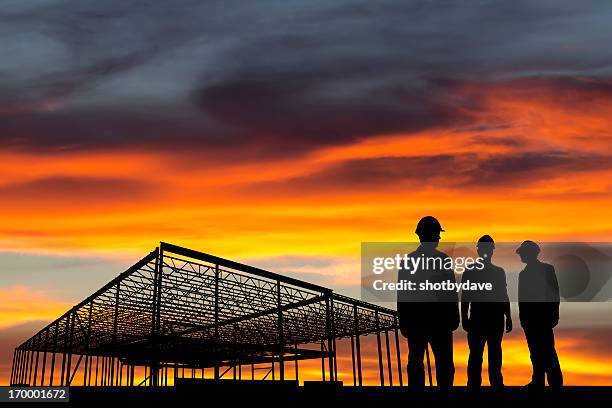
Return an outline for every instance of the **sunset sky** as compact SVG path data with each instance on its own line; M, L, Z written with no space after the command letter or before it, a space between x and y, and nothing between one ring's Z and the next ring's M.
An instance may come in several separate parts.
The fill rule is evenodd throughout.
M442 220L445 241L472 241L487 232L498 241L612 241L612 47L612 2L475 2L268 1L246 2L216 1L139 2L64 0L16 0L0 4L0 304L0 384L6 384L13 347L164 241L252 264L325 285L358 296L360 242L414 240L414 223L429 213ZM612 384L612 303L563 306L557 337L561 362L568 384ZM505 374L509 385L527 384L530 366L517 318L515 331L506 341ZM455 334L458 383L465 380L465 332Z

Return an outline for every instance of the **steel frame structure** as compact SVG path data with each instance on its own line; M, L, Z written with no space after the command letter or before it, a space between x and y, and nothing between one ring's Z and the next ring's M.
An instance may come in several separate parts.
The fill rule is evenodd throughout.
M76 385L93 386L144 385L157 386L168 385L168 371L172 371L175 379L187 370L214 369L214 379L219 380L232 368L234 379L242 379L242 366L250 366L252 380L256 364L270 364L272 378L285 381L285 363L293 361L298 379L298 360L321 359L322 381L338 381L336 340L350 338L352 363L353 385L363 385L360 337L372 334L376 335L380 384L385 386L385 370L388 374L388 385L393 385L393 370L391 360L390 331L394 336L397 377L402 386L402 364L396 311L334 293L331 289L190 249L162 242L157 248L134 265L16 348L14 352L11 376L11 385ZM144 368L144 380L135 383L134 367ZM383 363L383 334L386 348L386 369ZM275 363L280 374L275 378Z

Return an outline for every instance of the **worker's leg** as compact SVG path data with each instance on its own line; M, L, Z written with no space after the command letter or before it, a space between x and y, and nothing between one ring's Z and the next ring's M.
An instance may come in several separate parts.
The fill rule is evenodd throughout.
M453 357L453 335L452 331L443 331L429 336L430 344L431 344L435 359L437 385L443 388L452 387L454 380L454 373L455 371Z
M484 334L473 331L468 333L467 337L469 349L469 355L467 369L467 387L481 387L482 378L481 374L485 342L485 338Z
M412 333L407 336L409 349L408 360L408 386L413 387L424 387L425 383L425 376L423 360L427 341L424 334L416 333Z

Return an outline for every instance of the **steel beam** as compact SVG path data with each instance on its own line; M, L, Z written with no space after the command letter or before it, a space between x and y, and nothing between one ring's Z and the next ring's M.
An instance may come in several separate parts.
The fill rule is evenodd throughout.
M380 385L383 386L385 385L384 380L383 363L382 352L380 332L379 317L378 310L375 311L376 327L377 350L379 367L380 381Z
M394 330L395 343L396 353L397 364L399 383L400 386L403 386L403 379L401 353L400 346L399 333L397 321L397 316L394 316L394 321L396 326Z

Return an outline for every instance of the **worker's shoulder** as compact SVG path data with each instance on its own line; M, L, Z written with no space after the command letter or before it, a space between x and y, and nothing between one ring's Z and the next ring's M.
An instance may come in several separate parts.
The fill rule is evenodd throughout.
M542 262L540 261L536 269L536 271L540 271L540 273L543 272L548 274L553 273L555 273L555 269L553 265L545 262Z
M541 266L543 269L554 270L554 266L551 264L544 262L540 262Z
M437 249L434 249L432 255L432 256L436 257L445 258L449 258L449 255Z
M412 257L418 257L422 255L424 253L418 248L412 252L411 251L408 255L408 257L414 258Z
M419 248L414 251L408 254L407 256L412 258L417 257L439 257L448 258L448 255L436 249L434 249L430 251L425 251Z

